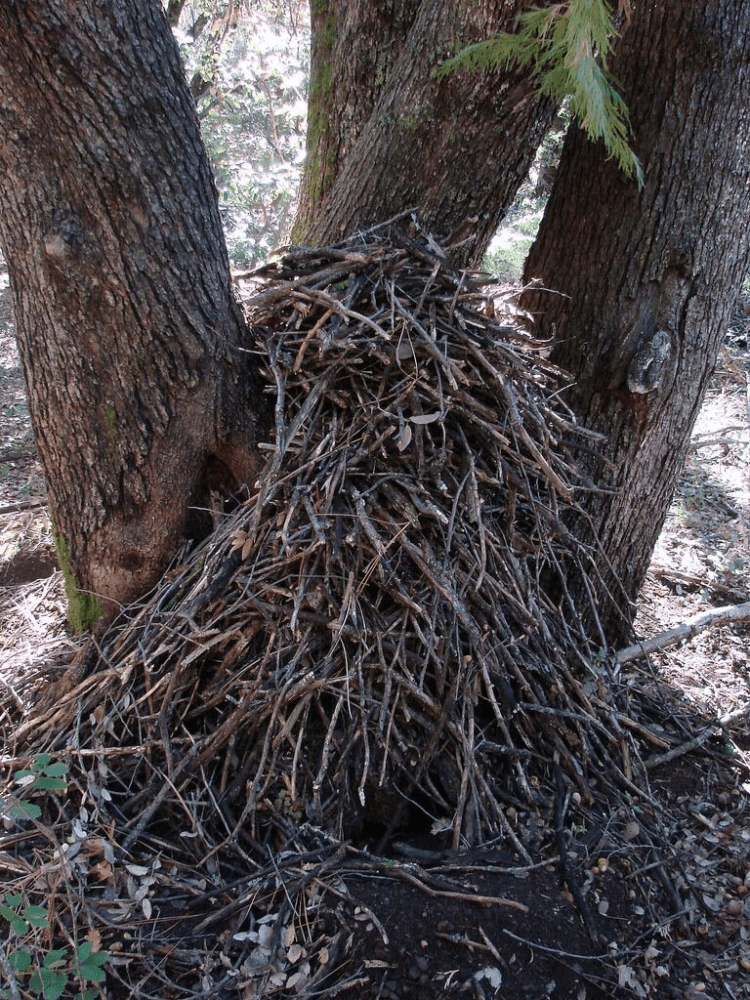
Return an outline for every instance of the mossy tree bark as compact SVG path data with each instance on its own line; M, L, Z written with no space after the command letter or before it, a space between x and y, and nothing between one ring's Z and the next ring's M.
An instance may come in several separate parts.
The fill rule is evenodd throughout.
M405 0L397 4L389 0L310 0L311 40L307 149L294 235L306 233L314 220L324 214L328 194L350 151L365 126L403 48L422 0Z
M525 69L469 74L463 70L438 81L432 75L436 67L465 44L484 39L494 31L511 30L526 0L476 0L472 3L457 3L453 0L407 0L400 5L384 0L312 0L313 31L307 160L293 236L298 242L330 242L410 208L417 208L423 223L449 245L469 241L453 255L462 263L478 264L521 183L555 111L554 103L537 95L538 83Z
M86 0L13 0L0 6L0 234L15 297L18 342L26 377L31 415L55 521L79 589L102 600L105 611L143 592L156 581L176 549L193 504L205 503L211 476L227 489L253 476L255 431L263 409L256 376L241 350L246 338L244 322L232 294L228 262L210 169L172 35L159 4L121 0L115 5Z
M750 210L750 103L750 5L678 0L673 4L634 3L631 22L624 27L612 67L631 115L635 150L643 163L645 182L641 191L620 172L601 145L591 144L577 128L569 133L547 211L526 265L526 280L534 278L563 294L529 293L523 304L537 314L537 332L556 338L552 358L573 375L566 397L583 423L609 436L603 453L586 461L593 482L616 492L586 498L587 521L578 528L597 539L608 561L600 559L599 614L607 639L617 642L628 630L634 606L683 465L691 433L729 316L748 265L748 217ZM571 577L570 589L578 598L579 581ZM618 597L619 612L606 592Z

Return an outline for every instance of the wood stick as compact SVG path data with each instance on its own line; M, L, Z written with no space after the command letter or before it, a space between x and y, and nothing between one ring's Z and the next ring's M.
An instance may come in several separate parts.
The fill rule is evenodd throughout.
M750 620L750 601L737 605L727 606L700 613L671 629L621 650L615 654L615 658L620 665L649 655L654 652L668 648L684 640L691 639L705 629L717 625L741 623Z

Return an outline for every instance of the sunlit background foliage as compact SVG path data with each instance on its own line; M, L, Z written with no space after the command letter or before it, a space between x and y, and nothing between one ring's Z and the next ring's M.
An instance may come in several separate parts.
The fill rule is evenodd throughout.
M252 268L263 262L271 250L287 242L293 219L305 150L310 41L309 14L307 0L171 0L168 6L201 123L203 136L213 167L231 262L236 269ZM504 280L517 281L543 212L569 118L568 110L563 109L540 148L530 174L487 254L484 267Z
M252 267L262 262L273 248L285 242L291 224L304 156L309 55L308 5L300 0L245 0L241 3L198 1L183 5L174 28L199 114L204 140L212 163L231 260L236 268Z

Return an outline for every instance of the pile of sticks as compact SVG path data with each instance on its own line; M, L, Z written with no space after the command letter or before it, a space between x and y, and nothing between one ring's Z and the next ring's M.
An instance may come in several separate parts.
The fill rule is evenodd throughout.
M561 570L590 573L595 554L582 548L564 525L588 487L579 482L575 454L598 444L595 437L577 425L559 398L560 375L524 328L499 323L477 276L455 271L431 238L393 225L369 231L335 247L294 248L253 276L257 286L244 305L275 403L275 424L262 473L247 499L221 520L214 533L170 571L146 602L107 634L85 679L34 730L47 751L70 740L101 757L111 788L106 807L131 847L156 822L163 838L175 816L214 845L223 838L262 851L305 822L339 839L375 829L386 844L396 831L417 821L441 830L453 848L504 837L518 843L505 810L539 802L557 767L587 802L596 797L596 782L612 783L623 772L622 740L605 665L594 666Z

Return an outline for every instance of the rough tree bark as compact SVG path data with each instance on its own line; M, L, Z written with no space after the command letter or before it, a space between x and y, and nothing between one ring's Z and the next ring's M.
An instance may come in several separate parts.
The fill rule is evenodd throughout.
M555 103L537 95L538 82L525 70L471 74L461 70L438 82L432 71L462 45L484 39L494 31L511 30L527 0L476 0L472 3L457 3L453 0L410 0L398 6L384 0L312 0L313 34L307 159L294 235L295 241L329 242L415 206L424 224L448 244L470 241L454 254L462 263L478 264L532 162L536 150L556 109Z
M644 166L645 182L641 191L608 159L602 146L591 144L577 128L570 132L541 229L526 264L526 280L536 278L562 294L531 293L523 303L537 313L537 332L555 337L552 358L574 376L567 398L582 422L609 435L603 456L586 461L593 482L618 492L586 499L587 524L578 526L597 537L610 563L600 562L599 613L607 639L618 642L629 629L635 597L642 583L682 467L694 423L729 315L748 264L748 215L750 208L750 102L750 5L677 0L669 5L638 1L618 43L612 67L630 112L636 151ZM570 578L571 592L581 598L579 581ZM618 598L619 612L606 596L607 590Z
M327 197L350 151L366 124L404 47L422 0L408 0L395 4L390 0L310 0L311 43L308 112L307 148L294 234L307 232L314 220L324 214Z
M171 27L176 27L179 22L181 14L187 0L168 0L166 11L168 21Z
M60 543L61 558L80 589L101 601L106 610L145 591L159 577L186 527L190 505L205 503L211 484L226 489L253 476L255 424L263 409L254 372L241 351L246 329L232 294L228 263L211 174L172 35L159 4L122 0L114 5L88 0L9 0L0 6L0 234L15 297L18 341L27 381L30 410ZM86 619L95 609L79 601L79 615Z

